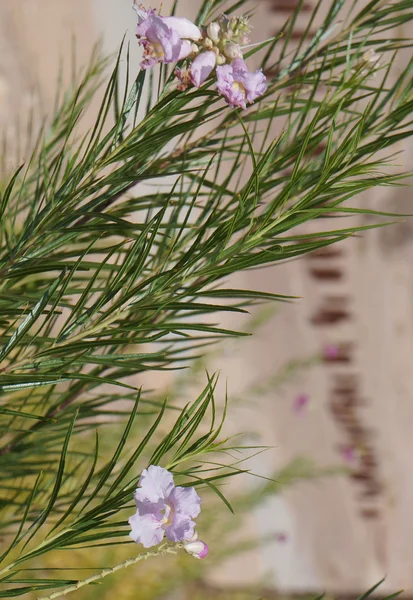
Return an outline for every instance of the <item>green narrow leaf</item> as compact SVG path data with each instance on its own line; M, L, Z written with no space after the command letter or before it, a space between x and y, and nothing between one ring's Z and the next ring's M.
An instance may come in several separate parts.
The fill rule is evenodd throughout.
M76 410L71 420L68 428L66 434L61 453L60 459L52 492L46 508L42 511L39 517L36 521L30 535L26 541L23 549L25 548L40 528L46 521L53 509L61 487L63 480L67 454L70 441L78 414L78 410Z
M42 313L57 288L65 275L63 271L49 287L34 307L19 326L15 332L4 347L0 352L0 361L2 361L19 342Z
M15 184L18 176L25 165L21 165L15 172L6 188L4 192L0 197L0 223L3 218Z

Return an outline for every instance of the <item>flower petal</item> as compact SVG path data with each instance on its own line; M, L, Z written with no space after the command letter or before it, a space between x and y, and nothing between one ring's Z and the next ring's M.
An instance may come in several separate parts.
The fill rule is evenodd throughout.
M146 37L148 29L149 29L158 23L162 24L162 20L152 11L148 12L147 10L142 12L138 13L138 24L136 30L136 35L139 37Z
M194 534L195 523L186 515L175 513L173 516L171 525L165 529L166 536L171 542L190 541Z
M141 488L137 488L134 494L134 498L138 512L141 516L146 515L151 515L160 521L162 520L166 509L165 501L161 498L155 502L147 499L145 490Z
M172 507L175 513L178 513L195 519L199 514L201 510L200 505L201 499L193 487L175 487L170 494L168 498L168 502Z
M247 67L243 59L235 59L232 64L235 81L243 85L246 95L247 101L251 103L266 92L267 88L267 81L262 69L260 69L254 72L249 72Z
M142 502L148 501L151 502L156 502L169 496L174 487L174 482L172 474L167 470L159 466L151 466L143 471L139 481L140 489L138 488L135 493L135 498L138 493L138 500Z
M192 44L187 40L182 40L181 43L181 47L178 59L176 60L181 60L188 57L193 51L192 46Z
M231 66L233 70L233 72L238 74L245 73L249 73L248 68L245 62L242 58L236 58L236 59L232 61Z
M179 58L183 43L178 33L167 25L161 18L154 14L151 20L151 26L146 31L146 38L153 44L160 44L164 53L164 57L162 58L162 62L176 62Z
M138 3L139 0L133 0L133 8L136 12L138 16L138 19L139 23L140 23L147 18L148 14L149 14L147 10L146 10L141 6L140 2Z
M159 544L162 540L164 536L164 530L163 530L160 522L155 519L152 515L140 515L137 513L130 517L128 521L131 528L130 538L137 543L141 543L146 549Z
M173 16L167 17L162 17L162 20L172 29L177 32L181 39L188 39L197 40L202 37L200 29L196 25L186 18L182 18Z
M193 61L190 68L191 80L195 87L200 87L205 81L215 67L216 61L216 54L212 51L207 51L198 55Z

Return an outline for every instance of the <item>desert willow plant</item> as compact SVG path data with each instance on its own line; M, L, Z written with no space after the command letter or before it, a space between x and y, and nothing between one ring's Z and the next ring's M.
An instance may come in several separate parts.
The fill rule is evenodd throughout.
M411 43L398 34L413 16L411 0L373 0L360 10L359 2L327 1L327 16L314 37L292 45L292 30L301 5L276 38L242 51L245 60L258 51L267 80L257 71L253 90L238 47L224 45L220 36L244 6L243 0L231 5L220 0L204 0L195 26L203 35L190 46L165 22L172 47L160 50L142 24L149 14L138 6L139 38L145 50L144 68L129 63L125 77L119 67L128 61L128 50L121 50L93 126L85 138L79 138L78 123L91 98L97 93L106 63L94 59L78 84L64 95L46 132L40 133L30 159L7 176L4 172L0 202L0 377L2 445L0 449L1 533L0 598L42 592L57 598L99 579L98 572L87 577L70 570L70 579L41 570L41 560L58 551L86 548L129 542L132 564L148 555L137 555L127 520L134 513L133 493L138 506L137 521L132 526L133 539L149 547L156 544L144 536L140 516L154 511L145 467L160 465L164 487L156 489L163 508L153 521L173 542L149 552L156 555L179 551L193 533L202 489L210 488L230 507L218 484L244 470L211 455L236 449L236 442L221 437L223 419L217 419L214 399L217 377L207 375L204 391L176 415L166 400L160 405L150 390L142 388L139 375L150 371L155 388L157 371L187 367L211 344L240 333L219 324L223 311L244 314L253 303L284 300L284 296L231 288L227 277L241 270L272 265L346 238L364 227L346 225L327 232L305 233L304 224L327 215L346 216L367 212L346 202L368 188L401 184L404 174L389 170L389 159L411 132L412 62L396 75L390 71L396 55ZM124 420L123 433L114 441L111 422ZM181 512L174 506L175 496L189 500ZM309 31L322 4L320 0L308 24ZM229 107L254 101L246 111ZM179 529L176 513L185 520L185 531ZM98 448L112 446L110 458ZM209 51L208 56L195 63L196 56ZM199 544L188 551L201 555ZM134 188L143 181L151 186Z

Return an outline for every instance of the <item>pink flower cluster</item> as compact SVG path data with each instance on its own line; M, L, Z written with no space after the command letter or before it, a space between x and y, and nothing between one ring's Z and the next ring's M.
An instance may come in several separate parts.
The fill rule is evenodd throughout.
M200 28L186 18L160 16L155 10L147 10L136 4L137 0L134 0L134 7L138 16L136 35L144 51L140 68L147 69L158 63L174 63L185 59L187 64L183 70L177 68L175 72L179 80L179 89L184 90L191 86L200 87L214 72L216 77L218 93L224 97L229 106L245 109L248 103L252 103L266 92L268 86L262 69L251 72L243 59L242 48L249 41L248 34L250 29L247 20L243 17L234 17L230 19L225 15L221 15L217 21Z

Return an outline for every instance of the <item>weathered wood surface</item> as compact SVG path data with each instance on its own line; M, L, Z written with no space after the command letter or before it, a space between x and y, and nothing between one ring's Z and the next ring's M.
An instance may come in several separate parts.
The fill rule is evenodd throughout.
M343 344L345 359L322 363L276 394L251 398L251 406L240 411L231 427L254 429L261 433L261 442L276 448L254 462L255 470L270 473L298 454L309 456L322 466L343 464L342 447L357 446L362 452L352 467L353 475L326 478L316 484L302 482L249 517L248 528L263 533L285 531L287 539L234 562L217 575L217 580L236 584L247 582L260 573L268 583L289 591L316 590L346 591L363 590L386 575L385 589L413 591L413 520L411 516L413 501L412 457L413 453L413 309L412 226L409 220L387 229L375 230L341 244L331 255L310 257L269 270L238 275L235 284L301 297L299 301L282 309L262 334L243 344L239 351L226 358L224 376L228 376L230 391L235 395L252 381L266 378L289 359L309 357L329 344ZM133 32L134 18L127 0L0 0L0 125L8 125L17 114L28 110L33 103L49 109L52 103L60 54L67 57L75 32L79 62L85 59L98 35L102 35L106 51L115 50L126 28ZM256 13L254 34L257 39L272 36L293 5L295 0L260 1ZM382 190L365 196L364 205L388 211L412 212L409 190ZM309 411L299 416L291 409L295 397L299 392L310 395ZM181 11L195 12L195 0L182 0ZM306 16L305 10L297 24L297 35L302 31Z

